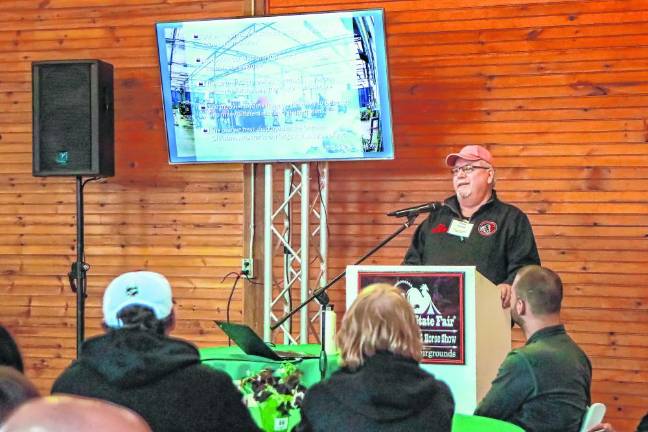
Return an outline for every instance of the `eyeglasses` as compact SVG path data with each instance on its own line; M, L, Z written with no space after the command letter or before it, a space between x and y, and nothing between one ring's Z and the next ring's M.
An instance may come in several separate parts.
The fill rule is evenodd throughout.
M451 172L453 176L457 176L461 172L462 172L467 175L471 174L474 170L479 169L485 169L487 170L492 168L488 167L480 166L468 165L464 165L466 166L459 167L455 167L451 169Z

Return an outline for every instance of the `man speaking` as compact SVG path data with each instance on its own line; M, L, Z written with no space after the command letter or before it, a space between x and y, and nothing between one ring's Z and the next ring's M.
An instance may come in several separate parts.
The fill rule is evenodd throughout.
M403 261L403 265L474 265L479 272L499 287L503 308L510 306L511 284L518 270L525 265L540 265L540 260L531 226L527 217L520 209L499 200L495 190L495 172L492 156L488 150L478 145L467 145L458 153L448 154L445 164L451 168L454 189L456 194L446 199L441 207L424 210L431 214L417 229Z

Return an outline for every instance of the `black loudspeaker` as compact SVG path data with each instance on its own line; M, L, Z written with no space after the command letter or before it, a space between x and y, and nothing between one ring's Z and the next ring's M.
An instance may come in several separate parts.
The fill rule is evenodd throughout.
M93 176L106 177L114 175L114 150L113 65L97 60L66 60L32 62L33 128L33 176Z

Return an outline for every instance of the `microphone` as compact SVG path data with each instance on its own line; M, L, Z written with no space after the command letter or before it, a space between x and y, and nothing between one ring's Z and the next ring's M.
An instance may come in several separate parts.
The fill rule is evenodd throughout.
M421 213L433 212L438 210L445 205L438 201L436 202L431 202L412 207L402 209L391 212L387 214L387 216L398 217L406 217L415 214L417 215Z

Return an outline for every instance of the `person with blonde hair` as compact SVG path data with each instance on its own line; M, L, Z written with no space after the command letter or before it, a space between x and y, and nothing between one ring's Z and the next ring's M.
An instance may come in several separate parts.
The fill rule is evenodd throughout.
M328 431L343 430L380 432L425 430L431 432L450 432L454 409L454 402L448 386L420 368L421 336L413 310L401 290L391 285L382 283L370 285L362 291L346 313L336 338L341 353L341 369L337 371L326 381L316 384L306 394L302 409L302 421L297 431Z

